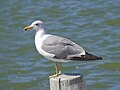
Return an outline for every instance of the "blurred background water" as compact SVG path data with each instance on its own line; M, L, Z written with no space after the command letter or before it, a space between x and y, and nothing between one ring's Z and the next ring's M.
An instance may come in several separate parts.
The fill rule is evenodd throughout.
M63 64L64 73L79 73L83 75L85 79L87 86L88 90L120 90L120 50L120 0L2 0L0 3L0 90L49 90L49 76L55 72L54 67L54 63L46 59L40 55L35 48L34 41L34 37L35 31L32 30L28 32L22 32L24 26L29 25L35 20L39 19L45 21L46 30L50 33L66 37L74 41L78 44L82 46L88 51L94 54L100 55L104 58L103 61L83 62L72 62Z

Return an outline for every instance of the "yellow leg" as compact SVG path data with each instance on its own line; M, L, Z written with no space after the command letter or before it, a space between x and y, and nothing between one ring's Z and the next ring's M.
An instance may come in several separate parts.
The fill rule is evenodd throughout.
M62 74L62 63L60 61L60 68L59 75Z
M55 65L56 72L57 73L49 77L50 78L54 78L58 76L59 75L58 72L58 66L57 61Z
M56 75L58 75L58 66L57 61L55 67L56 71Z

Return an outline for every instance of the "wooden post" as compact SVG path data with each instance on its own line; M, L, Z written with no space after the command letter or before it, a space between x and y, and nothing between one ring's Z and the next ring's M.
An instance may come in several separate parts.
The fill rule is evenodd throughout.
M59 76L54 78L50 78L50 90L86 90L85 83L83 77L79 74L61 74L63 75L59 75Z

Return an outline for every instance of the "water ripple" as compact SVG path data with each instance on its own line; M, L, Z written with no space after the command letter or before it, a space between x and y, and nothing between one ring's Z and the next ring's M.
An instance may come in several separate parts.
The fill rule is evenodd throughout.
M63 64L63 72L68 73L72 72L73 73L81 73L84 77L87 83L87 87L91 90L118 90L120 86L119 85L119 81L120 81L119 77L120 67L119 62L120 54L119 56L120 50L120 37L119 33L120 33L119 27L120 23L120 11L119 13L120 4L119 6L120 1L118 0L80 0L72 0L68 1L62 0L61 1L55 0L25 0L21 2L19 0L15 0L5 1L5 0L0 3L1 10L0 8L0 28L0 42L1 40L0 47L0 88L3 90L49 90L49 83L48 76L55 73L54 67L54 63L44 58L39 54L35 48L34 41L34 31L26 32L22 31L25 25L29 25L33 20L40 19L44 21L46 26L46 30L50 33L66 37L74 41L84 47L87 51L101 56L105 59L103 61L87 62L72 62Z

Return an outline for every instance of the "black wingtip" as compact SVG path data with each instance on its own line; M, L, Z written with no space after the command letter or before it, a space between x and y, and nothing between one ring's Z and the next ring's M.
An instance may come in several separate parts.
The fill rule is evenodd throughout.
M102 60L102 57L96 56L87 52L86 51L86 55L84 57L89 60Z
M103 58L102 57L98 57L98 60L102 60Z
M64 59L70 60L79 61L91 61L98 60L102 60L103 58L89 53L87 52L86 51L85 55L82 55L70 56Z

